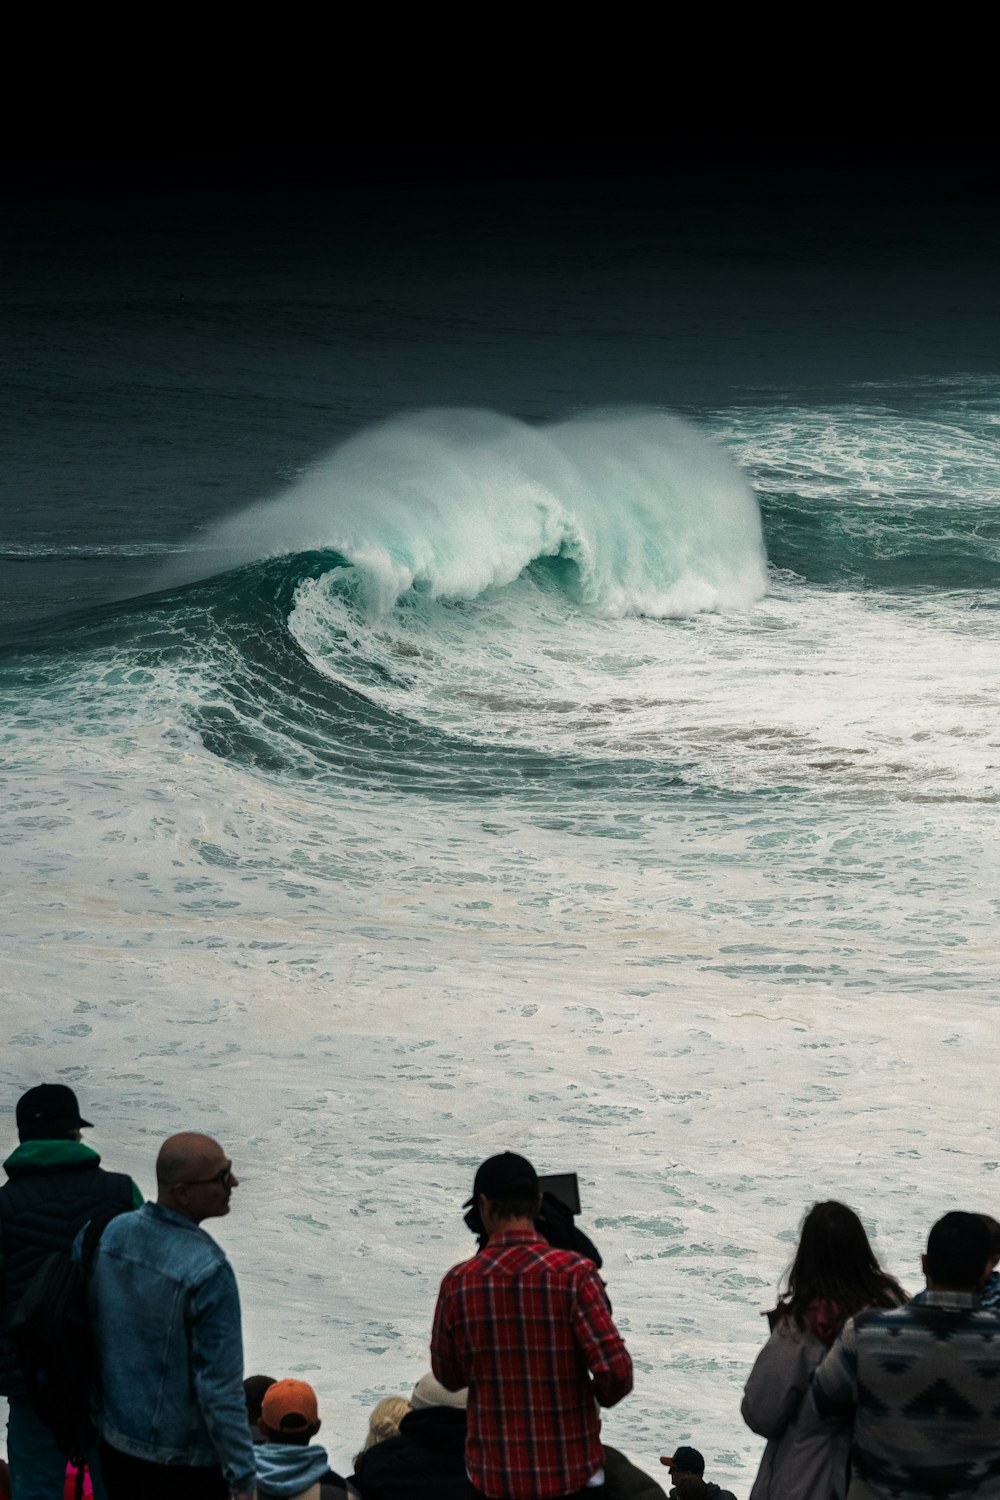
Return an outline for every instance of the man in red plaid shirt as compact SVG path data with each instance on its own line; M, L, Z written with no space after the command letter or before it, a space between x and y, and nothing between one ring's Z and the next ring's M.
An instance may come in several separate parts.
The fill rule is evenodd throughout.
M508 1152L487 1160L476 1173L473 1198L490 1239L480 1254L450 1270L442 1282L435 1313L431 1349L433 1374L451 1391L469 1387L466 1465L472 1485L490 1500L543 1500L580 1495L580 1500L598 1500L604 1477L598 1405L612 1406L632 1390L632 1361L611 1316L605 1290L593 1262L576 1253L552 1248L534 1227L541 1200L537 1173L525 1158Z

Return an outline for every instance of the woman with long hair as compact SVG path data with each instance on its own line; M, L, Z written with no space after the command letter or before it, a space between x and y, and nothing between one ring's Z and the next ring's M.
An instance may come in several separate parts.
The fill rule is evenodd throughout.
M769 1440L749 1500L838 1500L846 1490L850 1432L820 1419L807 1398L812 1374L847 1320L868 1306L895 1307L909 1300L897 1281L880 1268L860 1219L849 1207L834 1200L813 1204L802 1225L798 1247L776 1307L767 1314L772 1332L747 1381L741 1410L748 1427Z

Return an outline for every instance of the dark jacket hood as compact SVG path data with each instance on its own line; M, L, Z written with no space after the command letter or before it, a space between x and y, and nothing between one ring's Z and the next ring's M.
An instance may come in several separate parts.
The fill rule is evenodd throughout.
M439 1406L413 1410L402 1419L399 1431L400 1436L417 1446L439 1452L451 1453L464 1451L467 1423L467 1415L464 1409Z

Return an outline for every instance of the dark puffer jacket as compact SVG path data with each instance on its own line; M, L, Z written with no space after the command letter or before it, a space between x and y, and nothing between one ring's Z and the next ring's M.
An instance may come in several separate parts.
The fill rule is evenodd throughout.
M130 1209L141 1206L142 1194L127 1175L107 1172L100 1167L100 1155L77 1140L33 1140L21 1144L3 1164L9 1179L0 1189L0 1395L22 1394L24 1388L16 1352L6 1333L11 1313L41 1263L53 1251L69 1253L78 1232L100 1207L107 1205Z
M435 1406L412 1411L402 1418L398 1436L377 1443L358 1457L353 1483L365 1500L472 1500L474 1492L467 1478L465 1463L466 1412L462 1409Z
M665 1491L654 1479L624 1456L620 1451L605 1444L603 1449L605 1478L603 1500L665 1500Z
M731 1491L723 1490L717 1483L705 1481L696 1477L682 1481L676 1486L670 1490L669 1500L737 1500Z

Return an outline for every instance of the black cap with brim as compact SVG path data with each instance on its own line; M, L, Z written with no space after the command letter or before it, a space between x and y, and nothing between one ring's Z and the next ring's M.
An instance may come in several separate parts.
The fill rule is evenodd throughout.
M472 1197L462 1206L466 1208L477 1203L479 1196L483 1195L490 1201L526 1202L538 1198L540 1190L538 1176L532 1164L523 1157L511 1152L504 1152L489 1159L480 1166L476 1173Z
M91 1123L81 1117L75 1093L68 1086L60 1084L41 1084L27 1091L18 1102L16 1108L16 1120L19 1136L23 1140L59 1137L80 1128L93 1128Z
M691 1473L697 1475L704 1475L705 1461L703 1456L698 1450L688 1446L680 1446L673 1455L661 1456L660 1462L672 1470L676 1469L682 1473Z

